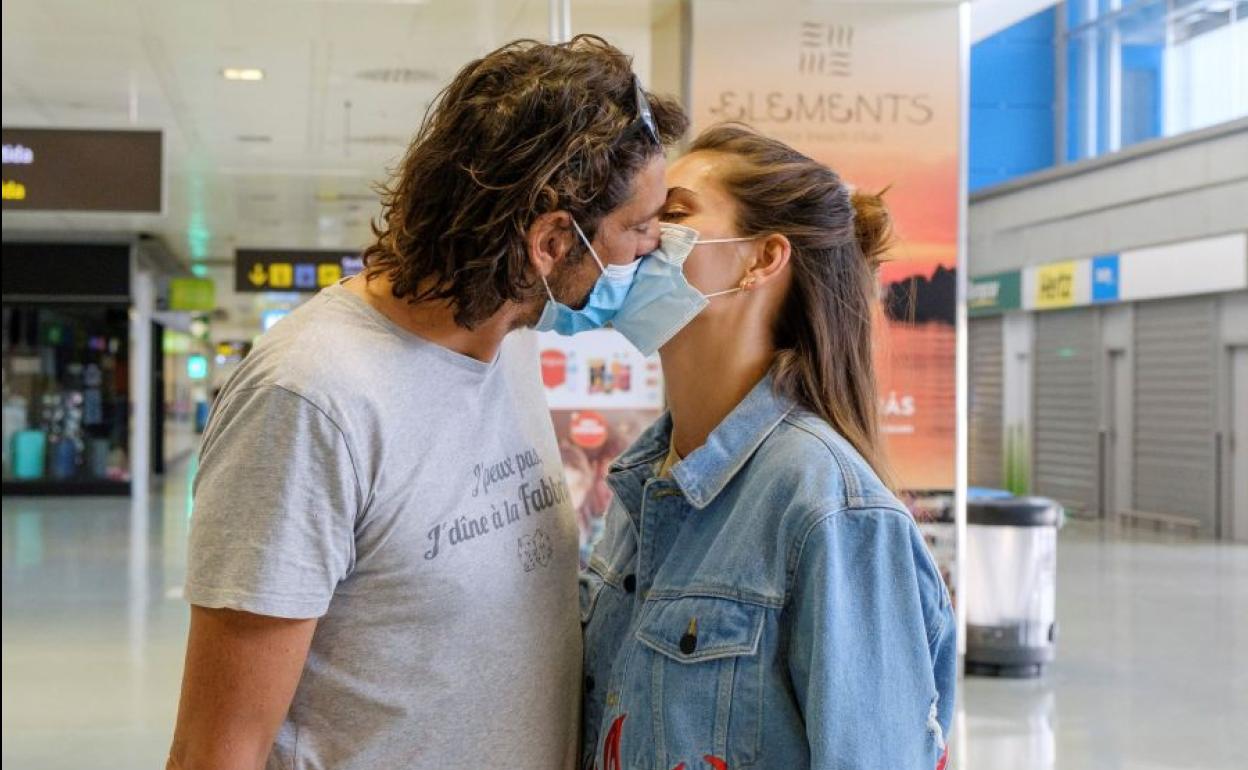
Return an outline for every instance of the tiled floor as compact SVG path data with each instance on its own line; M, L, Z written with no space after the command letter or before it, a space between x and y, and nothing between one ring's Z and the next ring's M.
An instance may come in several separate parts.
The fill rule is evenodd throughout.
M963 686L952 765L960 770L1248 768L1248 548L1107 533L1093 525L1073 523L1062 532L1059 550L1059 660L1045 679L1027 682L967 679ZM131 770L163 767L176 703L187 614L179 595L185 568L190 466L173 467L166 482L146 505L125 500L4 499L3 510L3 763L5 770Z

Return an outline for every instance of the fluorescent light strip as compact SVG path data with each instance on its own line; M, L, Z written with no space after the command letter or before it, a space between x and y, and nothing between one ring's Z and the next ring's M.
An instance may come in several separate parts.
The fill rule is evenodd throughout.
M264 71L257 68L224 68L221 73L225 79L235 81L247 81L252 82L264 79Z

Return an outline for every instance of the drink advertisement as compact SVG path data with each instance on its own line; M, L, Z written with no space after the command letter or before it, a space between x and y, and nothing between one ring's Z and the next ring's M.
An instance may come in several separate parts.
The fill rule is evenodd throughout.
M609 329L592 331L568 337L549 332L538 334L541 377L551 411L565 473L580 527L582 564L586 564L592 547L601 535L604 516L612 495L605 481L610 465L662 412L664 403L663 382L658 356L643 357L618 333Z
M721 121L743 122L830 166L852 186L875 192L887 189L884 199L893 214L898 240L880 274L881 283L876 363L880 381L879 399L889 454L898 483L907 490L951 490L955 487L956 430L956 284L960 155L960 31L957 5L933 3L757 3L698 0L692 4L691 108L695 133ZM762 52L742 66L741 51Z

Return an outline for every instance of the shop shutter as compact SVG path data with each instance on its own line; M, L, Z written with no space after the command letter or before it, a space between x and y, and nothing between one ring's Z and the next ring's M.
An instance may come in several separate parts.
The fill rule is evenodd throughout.
M1059 500L1073 516L1099 516L1098 498L1100 478L1097 422L1099 398L1097 370L1099 339L1095 309L1085 308L1076 310L1043 312L1036 316L1034 395L1034 451L1035 489L1038 494Z
M972 486L1002 488L1004 484L1003 459L1004 455L1003 438L1004 385L1003 380L1003 318L999 316L971 319L969 326L969 479Z
M1141 512L1173 515L1199 520L1209 533L1214 526L1215 451L1214 444L1216 307L1212 298L1198 298L1138 303L1135 314L1134 482L1135 508Z

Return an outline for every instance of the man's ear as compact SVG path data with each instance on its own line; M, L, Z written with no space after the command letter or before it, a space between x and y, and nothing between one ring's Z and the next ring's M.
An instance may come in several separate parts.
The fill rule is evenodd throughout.
M575 237L573 232L571 215L566 211L555 211L539 215L528 228L527 241L530 264L539 276L548 277L556 266L572 251Z

